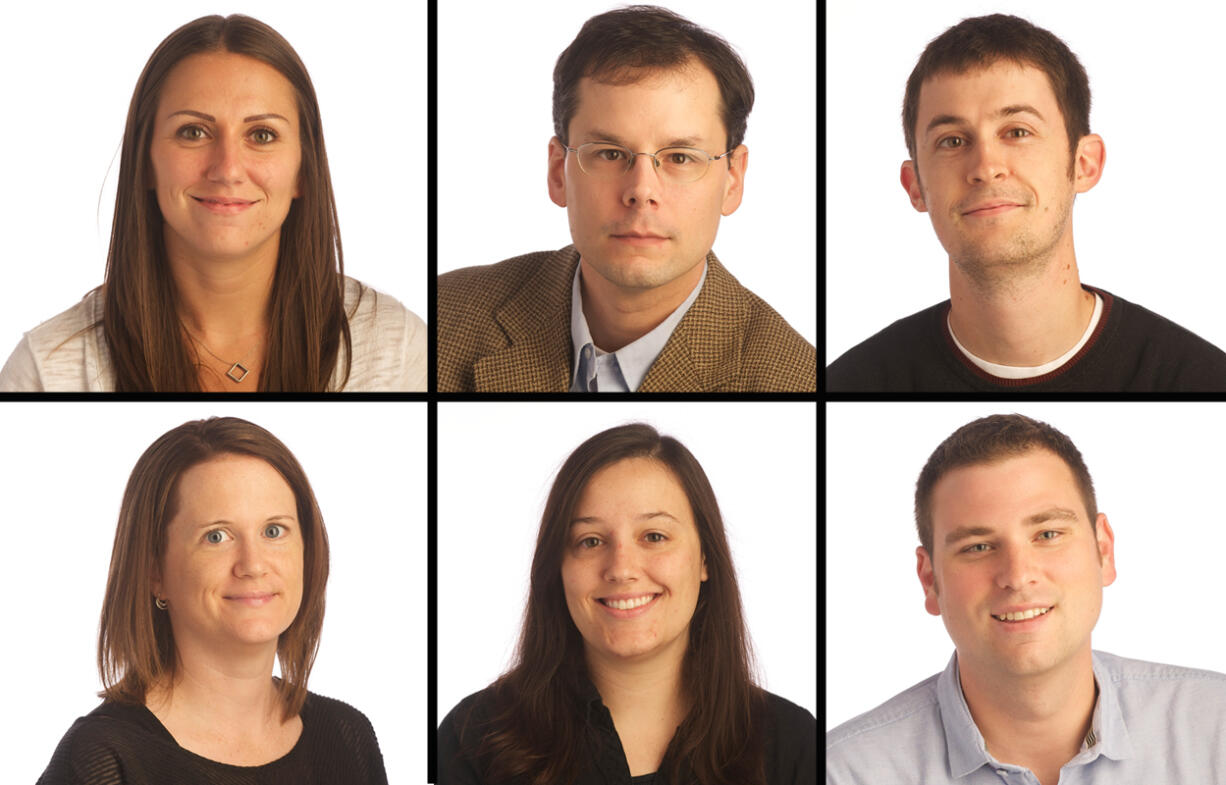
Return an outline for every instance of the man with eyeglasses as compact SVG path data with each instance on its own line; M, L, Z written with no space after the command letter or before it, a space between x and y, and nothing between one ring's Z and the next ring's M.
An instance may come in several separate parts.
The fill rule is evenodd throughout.
M495 265L457 270L438 277L438 391L540 391L603 392L664 391L816 391L816 351L780 315L736 281L711 252L720 217L732 214L740 205L748 150L742 143L754 88L743 63L723 39L664 9L638 5L590 18L556 63L553 99L555 134L549 145L548 189L551 200L567 209L573 244L558 251L528 254Z

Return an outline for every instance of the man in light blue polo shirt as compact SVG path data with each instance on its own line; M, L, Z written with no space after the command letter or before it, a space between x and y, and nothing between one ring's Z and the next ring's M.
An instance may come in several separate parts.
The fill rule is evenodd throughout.
M1132 660L1091 650L1091 633L1100 613L1103 588L1115 581L1114 536L1106 516L1097 510L1092 481L1079 451L1067 436L1048 425L1020 415L993 415L960 427L932 453L917 482L915 508L921 546L917 548L917 569L929 614L940 615L957 649L944 671L827 733L827 785L1000 785L1204 785L1226 783L1226 678L1224 674Z

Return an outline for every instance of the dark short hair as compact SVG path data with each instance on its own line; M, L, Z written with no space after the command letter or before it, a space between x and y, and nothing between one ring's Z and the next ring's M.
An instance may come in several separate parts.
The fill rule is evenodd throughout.
M1003 61L1032 66L1046 74L1063 117L1069 141L1070 157L1074 154L1080 138L1091 133L1089 121L1091 97L1087 73L1076 56L1062 40L1050 32L1016 16L995 14L965 19L944 32L928 44L907 81L902 114L904 134L909 155L914 162L917 155L916 138L920 92L924 82L941 73L961 74L973 69L986 68Z
M642 78L644 70L665 70L682 67L695 58L711 71L719 87L721 99L721 117L727 137L725 152L741 145L754 99L753 83L744 63L725 39L669 10L652 5L635 5L601 14L587 20L576 37L558 58L554 71L553 114L555 136L565 144L569 144L569 123L578 109L578 84L583 77L613 85L632 84Z
M329 549L323 518L305 472L289 449L274 435L254 423L229 416L187 422L162 435L142 453L131 473L121 504L100 624L98 662L104 689L99 695L115 702L142 705L148 690L174 679L177 659L172 627L166 614L154 611L152 581L165 553L167 525L177 513L179 482L186 470L227 454L248 456L264 460L283 477L294 494L303 540L303 589L298 613L288 629L281 634L277 649L282 675L278 685L285 718L298 715L307 695L307 681L315 659L323 622L325 590L329 569Z
M917 479L915 495L915 517L919 540L931 557L933 553L932 493L938 481L952 470L968 466L989 464L1021 455L1036 449L1046 449L1062 459L1071 471L1083 501L1091 528L1095 527L1097 509L1093 482L1080 452L1068 436L1046 423L1019 414L993 415L976 420L957 429L934 450Z

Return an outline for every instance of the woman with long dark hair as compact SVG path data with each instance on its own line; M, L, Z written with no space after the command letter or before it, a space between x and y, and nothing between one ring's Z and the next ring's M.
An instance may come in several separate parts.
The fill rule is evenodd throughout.
M756 686L752 674L752 660L735 572L715 495L698 461L680 442L640 423L605 430L582 443L562 465L545 504L532 565L528 603L514 665L490 687L461 701L438 727L439 785L587 785L591 783L673 785L805 785L816 782L816 721L809 712Z
M244 15L202 17L174 31L154 51L139 78L130 104L123 141L116 202L104 283L73 307L25 334L0 374L0 390L123 391L308 391L425 390L425 326L398 302L344 275L340 237L317 97L304 64L289 43L270 26Z

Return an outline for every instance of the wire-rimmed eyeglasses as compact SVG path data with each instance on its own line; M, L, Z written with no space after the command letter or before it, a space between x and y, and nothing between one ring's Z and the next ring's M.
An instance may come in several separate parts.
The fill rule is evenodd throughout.
M676 183L690 183L701 179L709 169L710 163L729 156L733 151L714 156L702 150L688 147L670 147L662 148L654 153L632 151L624 146L608 142L590 142L581 145L577 148L565 147L568 152L576 153L580 168L585 174L603 179L620 177L631 170L638 156L646 156L653 160L655 170L661 178Z

